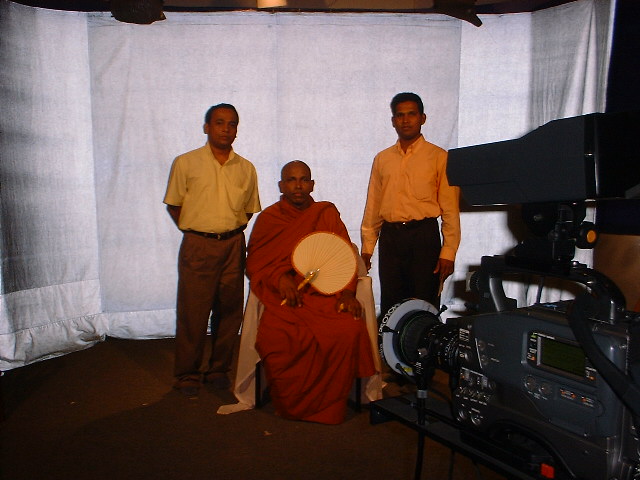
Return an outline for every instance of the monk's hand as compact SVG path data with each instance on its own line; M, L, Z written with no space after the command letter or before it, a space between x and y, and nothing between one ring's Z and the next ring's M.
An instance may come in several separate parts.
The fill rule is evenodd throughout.
M284 273L279 280L279 292L283 301L282 305L296 306L298 307L302 306L302 294L297 288L294 276L290 273Z
M340 295L336 303L336 310L339 312L348 312L352 314L354 318L362 318L362 307L359 301L355 297L354 293L349 290L344 290Z

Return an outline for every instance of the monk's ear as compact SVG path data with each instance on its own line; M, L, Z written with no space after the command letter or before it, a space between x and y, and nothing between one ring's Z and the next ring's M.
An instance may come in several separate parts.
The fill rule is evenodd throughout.
M310 193L311 192L313 192L314 191L315 181L313 180L310 181L311 187Z
M282 181L278 181L278 185L280 193L284 193L282 187Z

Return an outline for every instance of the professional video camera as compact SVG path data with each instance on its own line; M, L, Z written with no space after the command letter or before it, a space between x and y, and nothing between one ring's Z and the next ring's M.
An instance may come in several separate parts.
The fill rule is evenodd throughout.
M448 171L449 183L460 186L465 200L472 205L522 204L523 217L535 235L516 246L511 255L482 257L480 268L470 277L469 288L479 296L475 314L441 321L438 309L426 302L412 298L394 306L384 315L379 332L381 353L389 367L416 382L418 423L424 423L427 387L436 368L448 373L451 398L451 423L459 429L462 440L488 455L538 478L597 480L640 480L640 314L626 310L624 296L616 285L604 275L573 260L575 248L593 248L598 237L594 224L585 221L585 200L618 199L638 197L640 181L640 163L634 148L640 131L640 112L615 114L593 114L553 121L518 139L450 150ZM502 281L534 276L564 279L579 290L574 299L550 303L537 303L517 309L517 301L506 296Z

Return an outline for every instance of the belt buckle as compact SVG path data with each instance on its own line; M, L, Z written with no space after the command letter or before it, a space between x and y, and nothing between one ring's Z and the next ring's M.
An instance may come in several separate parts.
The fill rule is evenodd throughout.
M212 236L214 238L217 240L222 240L222 235L224 234L218 233L213 233Z

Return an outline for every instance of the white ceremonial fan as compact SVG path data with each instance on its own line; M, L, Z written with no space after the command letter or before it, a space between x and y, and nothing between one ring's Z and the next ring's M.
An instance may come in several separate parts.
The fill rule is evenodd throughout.
M356 274L357 268L356 254L352 245L342 237L330 232L315 232L306 236L298 242L292 254L292 263L295 270L306 279L301 286L309 282L318 292L329 295L339 292L346 287Z

